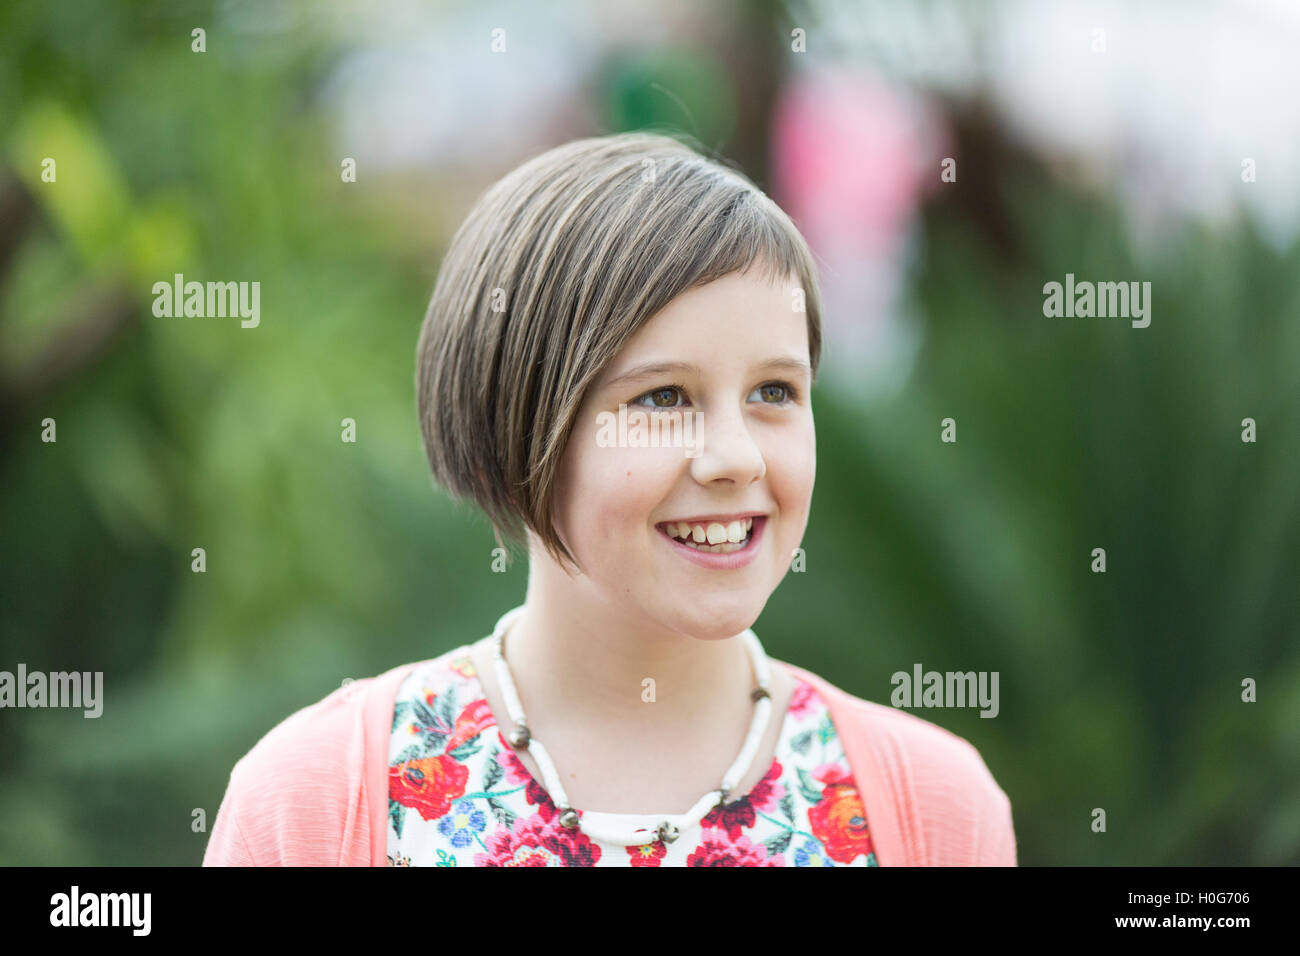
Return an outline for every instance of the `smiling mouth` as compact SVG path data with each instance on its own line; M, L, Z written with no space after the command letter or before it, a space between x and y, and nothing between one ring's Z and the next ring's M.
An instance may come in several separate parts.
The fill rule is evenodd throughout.
M659 530L677 543L701 552L718 553L729 553L745 549L753 539L754 524L763 520L762 516L743 519L725 524L717 522L694 523L680 522L665 522L658 525Z

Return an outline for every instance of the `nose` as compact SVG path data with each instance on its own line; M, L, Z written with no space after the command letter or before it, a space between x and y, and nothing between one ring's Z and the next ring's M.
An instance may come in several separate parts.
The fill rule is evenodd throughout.
M742 488L764 477L766 468L764 456L741 409L731 409L724 412L712 411L697 418L697 445L701 452L691 460L691 476L704 485L719 481L729 481Z

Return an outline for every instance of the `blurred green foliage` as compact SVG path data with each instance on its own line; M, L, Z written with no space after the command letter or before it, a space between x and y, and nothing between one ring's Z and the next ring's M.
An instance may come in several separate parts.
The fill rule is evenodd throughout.
M0 669L104 671L107 702L98 721L57 710L0 713L0 864L197 864L208 835L190 829L195 807L213 819L232 764L273 724L340 685L478 638L523 595L526 562L493 575L489 526L433 490L419 439L413 396L413 349L442 248L471 199L456 184L366 176L344 187L316 92L336 50L311 29L188 50L196 6L104 5L88 31L79 5L58 3L0 9L0 116L4 117L3 165L37 204L0 283L3 606ZM1153 249L1131 250L1113 197L1087 194L1025 165L990 171L1017 253L987 243L950 198L928 206L912 304L927 330L915 376L897 397L866 406L824 384L815 395L820 455L805 573L788 575L755 627L773 656L803 665L862 697L887 703L895 670L999 670L1002 708L994 721L970 711L913 711L973 741L1013 803L1022 864L1300 863L1300 428L1300 248L1276 253L1244 226L1219 234L1188 229ZM1066 275L1151 280L1154 321L1143 331L1116 320L1045 320L1041 286ZM153 318L149 287L176 274L262 282L262 321ZM606 99L617 126L665 107L652 95L653 67L611 71ZM710 82L717 68L676 57L672 88ZM58 140L59 187L43 185L32 165ZM104 335L104 349L73 362L74 345ZM1088 572L1093 547L1107 548L1107 574ZM939 442L940 420L957 419L958 443ZM1242 678L1258 680L1259 703L1240 702ZM190 573L192 548L207 549L207 574ZM58 443L38 440L44 417L58 420ZM1108 833L1090 832L1092 808L1107 809ZM1242 418L1258 421L1259 442L1240 442ZM340 421L355 418L359 442L340 442Z

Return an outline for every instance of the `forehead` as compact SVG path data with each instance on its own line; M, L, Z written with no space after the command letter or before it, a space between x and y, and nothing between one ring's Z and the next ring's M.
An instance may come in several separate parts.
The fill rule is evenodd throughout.
M744 274L732 274L682 293L652 317L630 338L601 379L609 381L636 365L649 360L705 363L728 356L750 356L765 360L779 356L808 361L807 314L800 309L799 280L788 276L772 280L756 271Z

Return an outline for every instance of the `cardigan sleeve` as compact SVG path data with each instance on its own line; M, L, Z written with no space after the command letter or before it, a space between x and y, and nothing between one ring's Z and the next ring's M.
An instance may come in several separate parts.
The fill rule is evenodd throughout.
M1011 822L1011 801L1004 791L994 783L996 793L990 793L981 811L975 846L975 866L1015 866L1015 828Z
M216 817L203 860L203 866L333 866L371 859L371 831L364 780L365 739L361 701L370 678L350 684L293 714L267 733L234 767Z
M875 710L889 726L889 734L897 743L891 750L893 768L901 780L907 780L905 815L913 822L909 832L919 835L912 850L925 865L954 866L1016 866L1016 848L1010 800L995 780L977 749L966 739L906 711L876 706Z

